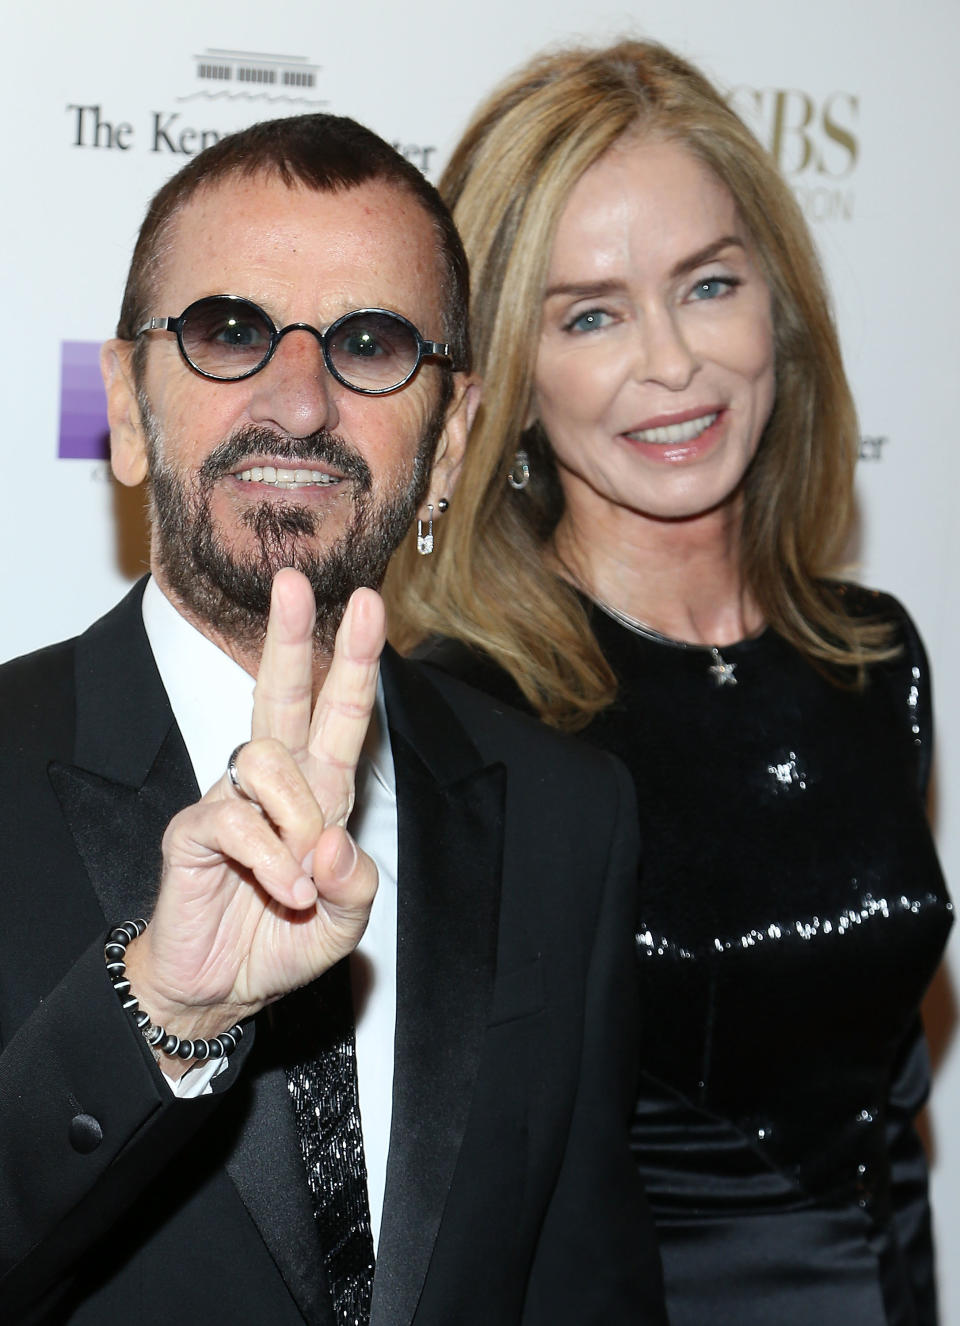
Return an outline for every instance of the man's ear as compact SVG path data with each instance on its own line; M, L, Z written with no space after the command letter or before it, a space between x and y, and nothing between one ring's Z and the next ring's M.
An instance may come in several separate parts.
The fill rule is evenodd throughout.
M480 401L481 385L477 377L458 374L455 380L455 393L448 410L445 425L435 452L429 489L428 500L436 504L442 497L449 499L457 483L465 454L469 433Z
M147 450L134 380L132 363L133 345L128 341L113 339L103 344L100 355L100 366L106 392L111 449L111 464L114 475L121 483L133 487L144 481L148 471Z

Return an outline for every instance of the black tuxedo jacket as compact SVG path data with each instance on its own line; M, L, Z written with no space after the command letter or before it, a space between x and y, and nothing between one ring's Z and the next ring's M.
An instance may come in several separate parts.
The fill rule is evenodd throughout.
M398 995L392 1127L371 1326L580 1326L663 1321L659 1261L626 1146L636 1035L631 958L635 880L632 791L619 765L503 710L455 681L387 654L384 680L397 779L399 835ZM210 1097L176 1101L107 981L101 947L109 925L152 909L164 826L199 793L143 631L139 588L80 637L0 668L0 805L0 1320L62 1323L333 1325L282 1066L297 1047L282 1031L282 1003L264 1011Z

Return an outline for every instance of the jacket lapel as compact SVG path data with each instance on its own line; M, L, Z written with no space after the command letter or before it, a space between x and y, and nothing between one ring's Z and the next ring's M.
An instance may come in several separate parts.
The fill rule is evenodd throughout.
M383 1215L371 1318L372 1326L403 1326L412 1320L421 1293L466 1127L494 985L504 816L505 771L501 764L483 768L476 750L445 701L416 666L403 663L388 651L383 668L398 799L398 920L397 1011L392 1118Z
M116 608L78 639L76 653L77 722L73 765L53 763L48 774L107 923L151 913L161 865L161 838L168 823L181 808L198 800L199 790L182 737L174 719L143 628L140 606L144 582L139 583ZM214 1126L234 1133L227 1169L243 1203L269 1249L290 1292L309 1326L333 1326L332 1309L319 1257L316 1234L282 1062L291 1048L279 1029L275 1036L269 1011L258 1019L258 1033L243 1075L232 1084Z
M117 607L78 639L76 649L76 727L73 765L52 763L48 775L107 922L150 913L160 872L162 834L172 816L199 796L188 755L171 713L143 627L140 606L145 581L138 584Z

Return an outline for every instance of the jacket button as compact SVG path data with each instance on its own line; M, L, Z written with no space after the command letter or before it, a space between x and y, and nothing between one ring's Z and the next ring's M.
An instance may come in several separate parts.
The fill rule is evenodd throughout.
M98 1120L89 1114L82 1113L75 1116L71 1121L68 1134L70 1143L74 1150L81 1154L88 1154L94 1151L100 1144L103 1139L103 1130Z

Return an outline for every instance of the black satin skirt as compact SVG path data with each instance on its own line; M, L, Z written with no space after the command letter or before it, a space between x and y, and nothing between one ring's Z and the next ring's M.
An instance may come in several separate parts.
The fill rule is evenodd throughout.
M696 1108L662 1084L645 1077L634 1125L634 1151L655 1215L671 1326L935 1326L937 1315L923 1157L919 1149L900 1164L900 1181L913 1189L913 1224L894 1220L889 1200L869 1200L854 1188L817 1194L806 1191L798 1176L774 1165L756 1142L727 1119ZM919 1255L905 1256L900 1240L919 1245Z

